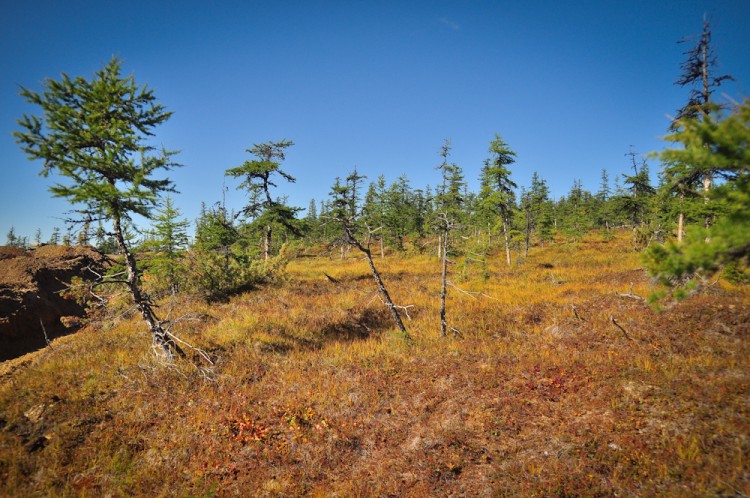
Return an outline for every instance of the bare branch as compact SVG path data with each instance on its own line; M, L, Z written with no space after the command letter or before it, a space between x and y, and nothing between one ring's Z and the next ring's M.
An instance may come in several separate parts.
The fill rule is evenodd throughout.
M210 358L207 352L203 350L192 345L171 332L171 326L167 326L165 329L165 333L171 338L189 349L193 350L209 364L213 366L214 362Z
M46 344L52 349L54 349L52 347L46 331L46 329L43 322L41 317L40 316L39 320L44 336Z
M632 339L625 329L617 322L613 315L610 318L611 322L619 329L621 330L624 336L627 340L632 340Z
M324 275L327 279L329 281L332 283L337 284L341 282L337 279L324 272L323 273Z
M577 308L574 304L571 304L571 307L574 314L577 319L581 321L585 321L585 319L581 317L578 313Z
M411 317L408 312L409 308L415 307L415 305L409 305L403 306L392 303L388 304L383 298L382 294L379 289L374 293L380 300L382 304L386 305L387 307L391 307L398 309L403 310L407 318L411 321ZM373 297L368 303L368 304L375 298Z
M645 299L644 298L633 293L633 285L634 285L631 281L630 288L628 292L629 293L616 293L619 297L628 298L629 298L641 301L645 301Z
M497 301L498 299L488 295L479 291L468 291L461 288L457 286L451 281L447 281L446 283L455 289L475 299L477 295L485 297L489 299L495 300Z

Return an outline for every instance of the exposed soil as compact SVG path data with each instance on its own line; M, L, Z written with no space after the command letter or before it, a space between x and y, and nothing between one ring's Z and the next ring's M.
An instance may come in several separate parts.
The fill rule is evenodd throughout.
M73 332L78 328L77 324L86 313L85 308L73 299L64 297L63 292L75 276L85 278L95 276L89 269L100 271L106 266L106 258L91 247L44 246L28 252L16 248L0 247L0 362L45 346L48 340Z

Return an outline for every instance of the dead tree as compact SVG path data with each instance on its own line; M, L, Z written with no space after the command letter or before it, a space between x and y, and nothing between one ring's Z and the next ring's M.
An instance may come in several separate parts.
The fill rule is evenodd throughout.
M339 178L331 189L332 201L332 208L330 216L340 226L343 233L340 239L340 243L355 247L364 254L378 287L378 292L400 330L406 339L410 341L410 336L400 316L399 308L404 308L394 304L377 268L374 263L370 247L373 232L368 229L364 243L357 237L358 223L357 188L358 181L364 178L355 172L348 177L346 183L342 185Z

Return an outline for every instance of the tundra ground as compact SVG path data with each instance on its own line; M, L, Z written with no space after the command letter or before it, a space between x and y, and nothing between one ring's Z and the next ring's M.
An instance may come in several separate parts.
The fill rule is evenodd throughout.
M194 318L174 326L183 339L209 352L216 362L209 372L185 361L163 366L152 356L146 327L134 316L93 323L79 333L56 340L44 350L0 364L0 496L120 496L143 495L196 496L635 496L750 495L750 290L723 281L659 311L642 299L655 291L625 233L611 240L595 235L579 243L534 248L526 261L509 269L501 253L483 263L457 261L450 280L471 295L449 287L448 322L461 333L441 339L438 315L439 269L435 255L376 258L393 300L409 308L411 343L402 339L377 295L366 262L360 259L298 258L289 263L287 281L248 292L217 306L186 298L161 304L163 313Z

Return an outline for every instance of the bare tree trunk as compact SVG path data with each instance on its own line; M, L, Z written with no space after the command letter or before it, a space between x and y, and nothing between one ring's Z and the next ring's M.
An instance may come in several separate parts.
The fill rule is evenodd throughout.
M506 257L508 266L510 267L511 265L510 249L509 242L509 238L506 221L504 215L503 217L503 231L505 246Z
M126 284L130 291L136 306L141 315L148 325L149 329L155 342L163 351L167 357L172 358L175 353L182 357L185 357L185 353L179 346L167 333L163 328L160 321L156 316L147 297L142 294L139 286L137 272L137 264L134 256L125 242L119 216L115 215L113 218L113 225L118 245L125 258L127 273Z
M703 181L703 192L704 204L708 205L709 201L709 192L711 188L712 182L712 178L710 173L704 176ZM710 228L712 220L710 214L707 213L705 221L705 228L708 229Z
M405 327L398 311L391 299L389 294L372 259L370 251L366 250L364 252L368 261L369 266L378 286L378 289L391 313L399 329L407 339L410 337Z
M384 259L384 243L382 235L382 232L380 238L379 236L380 251L381 259Z
M437 251L437 255L439 259L441 258L442 254L442 236L439 235L438 240Z
M447 269L448 259L447 254L448 250L447 245L447 233L444 239L442 250L442 268L441 283L440 306L441 336L446 338L447 332L446 308L447 280Z
M347 227L346 232L351 244L355 245L361 252L365 254L367 260L374 278L378 286L378 291L382 296L394 319L399 329L403 334L406 339L410 339L410 336L402 321L398 310L392 301L390 296L374 263L369 247L363 246L354 236Z
M269 224L266 228L264 240L264 259L268 261L269 257L270 250L271 244L272 228Z
M683 239L684 221L684 215L683 211L682 206L684 199L684 192L680 192L680 211L678 217L678 221L677 240L678 244L681 244Z
M531 228L527 227L525 238L524 258L528 258L528 255L530 243L530 229Z

